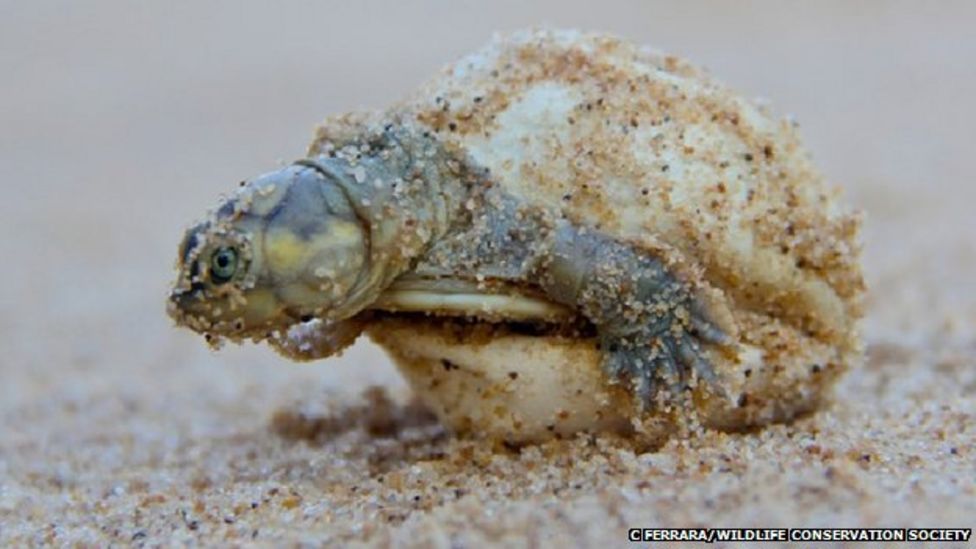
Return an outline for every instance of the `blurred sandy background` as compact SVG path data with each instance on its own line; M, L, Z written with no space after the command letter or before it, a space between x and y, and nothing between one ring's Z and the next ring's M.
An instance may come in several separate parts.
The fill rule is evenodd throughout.
M71 3L0 3L0 280L0 544L201 541L207 543L352 542L457 545L507 541L624 545L626 527L657 525L788 525L973 526L976 509L976 224L973 212L976 111L976 4L969 2L343 2ZM262 347L229 348L215 355L196 336L172 328L162 306L181 230L237 182L302 155L314 124L328 113L383 105L418 84L443 64L482 45L493 32L540 24L609 31L690 58L745 94L769 98L778 113L795 115L818 164L868 215L865 262L872 291L866 329L868 366L843 378L833 408L797 423L747 435L721 435L670 444L656 454L637 454L610 441L558 443L516 452L453 439L407 408L403 383L383 356L364 341L339 360L307 366L291 365ZM388 388L394 403L362 395L370 384Z

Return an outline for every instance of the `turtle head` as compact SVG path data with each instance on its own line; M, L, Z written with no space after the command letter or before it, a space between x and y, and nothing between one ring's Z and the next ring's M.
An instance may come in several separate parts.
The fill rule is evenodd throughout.
M221 337L263 339L276 330L281 330L310 317L341 320L358 312L365 306L356 302L355 291L368 266L369 235L342 189L331 183L327 174L310 166L296 164L243 183L236 193L223 201L207 220L189 229L182 240L177 259L178 276L169 296L168 312L177 322L218 341Z

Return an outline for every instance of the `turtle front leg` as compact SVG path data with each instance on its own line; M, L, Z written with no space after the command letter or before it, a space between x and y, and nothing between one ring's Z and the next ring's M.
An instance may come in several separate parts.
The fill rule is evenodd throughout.
M538 281L553 300L576 307L596 327L607 374L632 386L642 404L648 406L664 381L673 392L683 390L693 373L717 391L717 375L703 352L703 346L709 344L727 346L734 342L710 316L706 305L691 286L671 273L661 260L650 253L601 234L560 222L554 230L551 249L541 263Z
M317 360L341 354L343 350L355 342L366 326L368 313L361 314L342 321L331 321L315 318L292 325L287 331L274 333L267 341L272 348L281 355L292 360L303 361Z

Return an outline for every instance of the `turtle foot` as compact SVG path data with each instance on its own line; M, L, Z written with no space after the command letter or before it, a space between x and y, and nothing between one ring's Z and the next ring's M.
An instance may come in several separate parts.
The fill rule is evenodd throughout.
M648 409L659 392L666 389L672 398L689 389L693 378L705 383L714 395L724 396L724 392L719 383L720 379L713 366L702 350L702 343L725 344L725 335L715 331L708 334L685 332L663 334L649 337L640 333L622 336L606 334L600 336L600 346L604 354L603 365L605 372L616 382L625 384L631 388L643 408Z

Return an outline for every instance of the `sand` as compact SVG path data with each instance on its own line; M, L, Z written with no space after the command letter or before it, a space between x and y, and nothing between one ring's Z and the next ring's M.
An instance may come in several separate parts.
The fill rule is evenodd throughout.
M971 63L976 45L968 24L976 13L968 4L820 4L804 8L763 3L707 6L564 3L533 6L320 6L315 13L239 3L188 8L103 3L72 7L8 6L0 20L0 183L3 187L0 296L0 545L330 544L472 546L487 544L625 546L627 528L651 526L974 526L976 511L976 244L971 167L976 79ZM212 354L198 337L171 327L162 305L181 229L237 181L300 155L316 121L330 112L384 104L420 82L440 64L480 45L494 29L510 29L540 22L608 30L682 54L706 66L736 89L769 98L780 112L795 114L815 159L867 214L865 264L871 290L865 327L866 365L842 377L829 407L800 420L754 432L677 437L659 449L642 448L626 440L587 437L516 448L453 437L411 401L407 387L381 352L363 340L338 361L292 365L262 347L230 347Z

